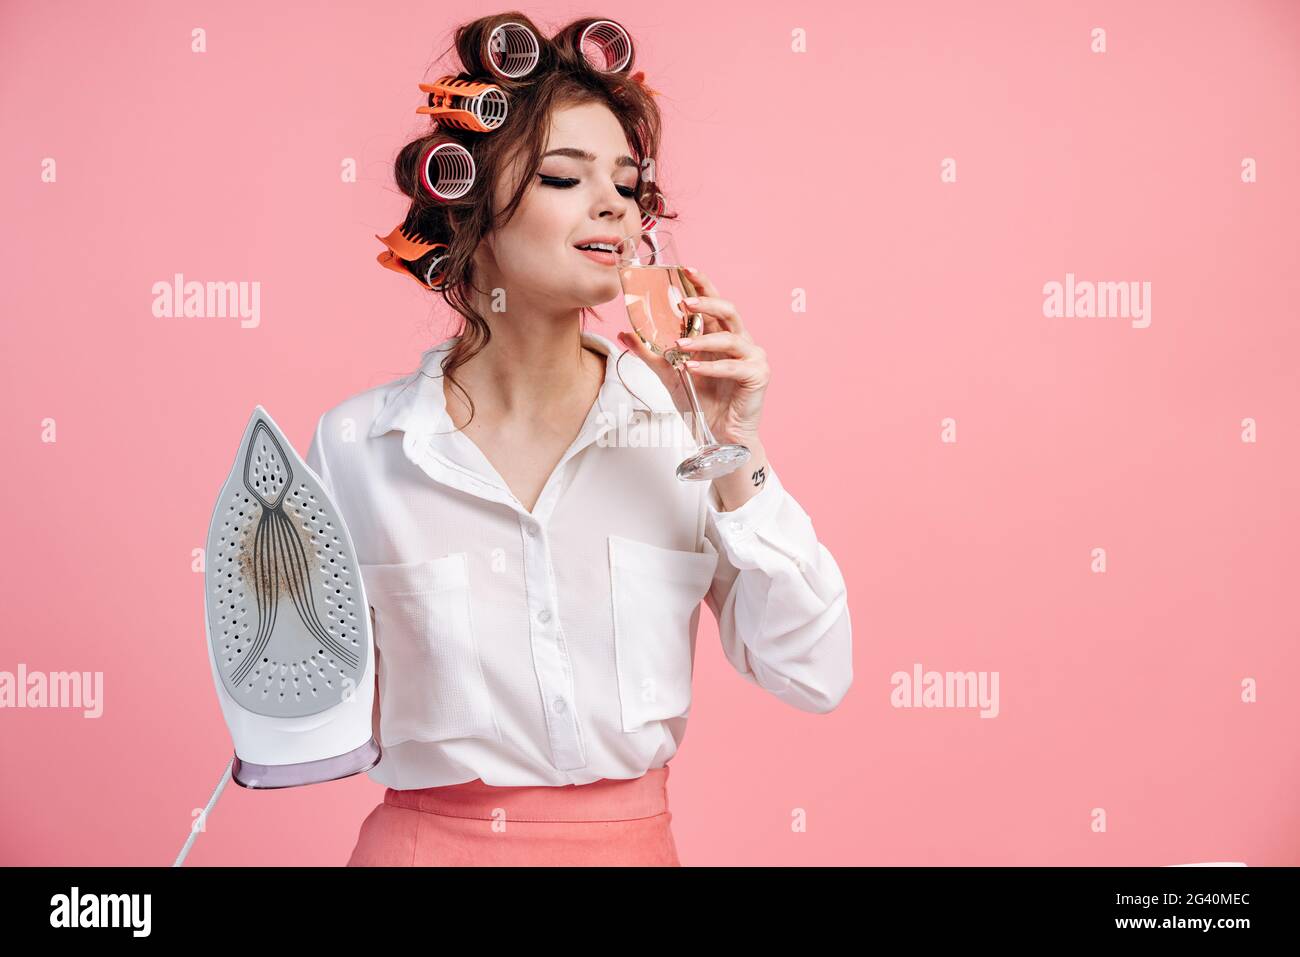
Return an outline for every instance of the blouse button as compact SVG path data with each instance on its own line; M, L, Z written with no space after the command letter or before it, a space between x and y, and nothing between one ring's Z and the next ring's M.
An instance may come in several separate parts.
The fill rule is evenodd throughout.
M735 533L739 534L744 532L746 527L743 522L731 522L731 528Z
M562 713L565 709L565 702L563 698L557 697L553 702L553 708L558 713Z
M528 524L526 527L526 533L529 537L536 538L538 534L537 528L532 524Z
M549 622L551 618L551 613L547 610L544 609L538 613L538 619L543 625Z

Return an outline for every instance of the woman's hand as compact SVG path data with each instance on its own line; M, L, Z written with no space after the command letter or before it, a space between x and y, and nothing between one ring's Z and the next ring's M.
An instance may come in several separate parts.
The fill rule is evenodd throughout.
M755 343L747 331L733 303L720 297L716 288L706 276L688 267L681 267L702 295L696 301L686 300L684 309L703 315L705 329L701 335L679 342L679 348L692 355L687 367L692 375L701 410L719 443L757 444L763 397L771 376L765 351ZM678 373L666 359L654 353L634 333L620 332L617 339L657 372L683 415L692 413L689 397Z

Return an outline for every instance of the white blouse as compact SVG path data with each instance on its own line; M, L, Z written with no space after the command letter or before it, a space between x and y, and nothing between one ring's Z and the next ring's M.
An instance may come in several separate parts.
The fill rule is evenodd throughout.
M618 367L633 396L614 369L622 350L603 336L583 331L583 342L607 356L606 377L586 422L548 479L532 512L523 507L475 442L456 430L446 410L440 361L458 336L425 351L419 371L351 397L321 416L306 460L329 490L349 529L374 623L381 760L369 773L373 781L400 790L481 780L492 786L562 785L637 777L668 762L682 743L691 702L691 682L701 599L716 617L725 657L742 676L799 710L824 714L839 705L852 681L851 627L844 580L836 562L769 463L765 486L741 507L725 512L711 482L683 482L674 475L677 464L697 447L660 378L633 352Z

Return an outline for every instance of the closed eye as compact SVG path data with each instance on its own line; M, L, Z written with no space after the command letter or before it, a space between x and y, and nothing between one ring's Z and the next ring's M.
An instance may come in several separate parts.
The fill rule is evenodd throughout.
M579 179L571 177L554 177L538 174L544 184L556 188L566 189L575 186L580 182ZM636 194L636 189L632 187L620 186L617 188L620 194L627 198L635 198Z

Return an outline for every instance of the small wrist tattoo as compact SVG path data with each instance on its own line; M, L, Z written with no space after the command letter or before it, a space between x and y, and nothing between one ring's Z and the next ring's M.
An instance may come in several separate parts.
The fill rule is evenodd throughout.
M751 477L754 486L760 488L764 485L766 477L765 472L765 465L753 472Z

